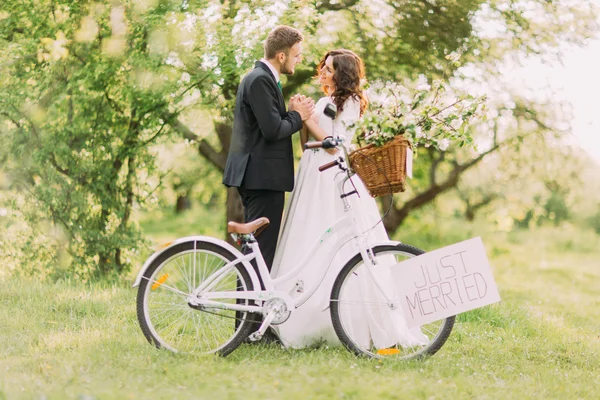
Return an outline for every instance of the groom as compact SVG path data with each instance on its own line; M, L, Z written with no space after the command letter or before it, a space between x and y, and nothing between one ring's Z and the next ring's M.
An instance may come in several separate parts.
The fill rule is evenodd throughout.
M243 204L246 224L261 217L267 217L271 224L256 238L269 271L272 266L283 213L285 192L293 190L294 182L293 154L291 136L302 128L303 121L307 120L313 114L314 104L313 99L295 96L290 99L288 112L281 90L280 74L293 75L296 65L302 61L302 47L303 35L297 30L287 26L278 26L268 36L264 45L264 58L257 62L254 69L245 76L239 86L237 93L232 136L223 181L226 186L237 188Z

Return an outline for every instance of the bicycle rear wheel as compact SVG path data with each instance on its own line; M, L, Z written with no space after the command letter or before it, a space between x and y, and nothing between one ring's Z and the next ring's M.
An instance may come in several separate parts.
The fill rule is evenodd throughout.
M188 304L187 297L202 282L214 272L237 258L226 249L215 244L201 241L191 241L176 245L164 251L149 267L144 274L138 290L137 301L137 316L142 330L147 340L158 348L165 348L173 352L194 353L215 353L225 356L237 348L242 341L248 337L252 326L251 313L228 310L194 308ZM238 264L223 276L213 290L218 291L252 290L252 282L248 273L242 264ZM236 299L212 299L225 303L235 303ZM248 304L249 300L238 300L238 304Z
M405 360L424 357L436 353L443 345L451 333L455 320L454 316L423 325L418 329L408 330L403 322L401 312L392 310L383 297L371 294L370 297L364 294L369 290L364 281L369 279L365 264L361 256L358 254L349 261L340 272L333 286L330 301L330 309L333 326L341 342L350 350L359 355L377 358L391 358ZM425 253L421 250L404 244L378 246L372 249L382 268L398 268L397 264L407 259Z

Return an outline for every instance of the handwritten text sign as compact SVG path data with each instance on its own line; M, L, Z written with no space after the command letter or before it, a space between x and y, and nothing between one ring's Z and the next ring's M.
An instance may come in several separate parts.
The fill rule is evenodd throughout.
M402 308L409 327L418 326L500 301L500 297L487 259L481 238L477 237L472 239L429 252L398 264L392 271L400 295Z

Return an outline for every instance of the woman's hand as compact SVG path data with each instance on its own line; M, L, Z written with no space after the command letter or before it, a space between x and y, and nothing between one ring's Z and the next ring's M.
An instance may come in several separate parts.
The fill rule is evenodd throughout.
M316 140L321 141L325 139L328 135L326 133L318 124L317 120L311 118L304 122L304 124L308 129ZM334 149L325 149L329 154L334 155L338 154L338 149L332 148Z
M288 106L288 111L295 111L299 113L303 121L310 119L314 114L314 99L299 94L295 94L290 100Z

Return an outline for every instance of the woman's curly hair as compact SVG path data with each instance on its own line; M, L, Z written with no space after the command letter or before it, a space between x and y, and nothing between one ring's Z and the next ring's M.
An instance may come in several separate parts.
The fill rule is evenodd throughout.
M339 113L343 110L343 106L347 99L351 97L360 102L360 115L362 116L368 106L368 101L362 90L361 84L365 77L365 70L363 62L354 52L346 49L338 49L327 52L318 65L317 70L318 75L324 66L328 57L332 57L334 70L333 81L335 85L335 91L331 94L329 87L325 86L322 88L325 94L332 97Z

